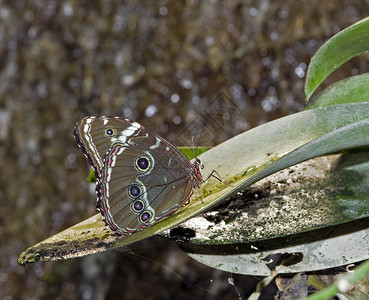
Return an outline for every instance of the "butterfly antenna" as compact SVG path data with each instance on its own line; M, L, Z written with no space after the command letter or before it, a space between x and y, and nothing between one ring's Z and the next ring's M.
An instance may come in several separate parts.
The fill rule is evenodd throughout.
M203 135L205 125L203 124L201 131L199 136L197 145L195 145L194 138L195 137L194 135L192 141L193 145L194 153L195 157L197 157L197 154L199 146L202 136L202 133Z
M195 143L194 140L194 136L192 136L191 141L192 139L191 144L192 152L193 152L195 159L197 156L197 148L194 147Z

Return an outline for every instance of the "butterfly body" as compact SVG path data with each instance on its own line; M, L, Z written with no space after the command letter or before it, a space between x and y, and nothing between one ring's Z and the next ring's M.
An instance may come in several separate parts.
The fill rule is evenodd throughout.
M101 116L103 117L86 117L76 124L74 135L79 146L94 169L97 180L96 190L97 196L97 207L100 211L106 224L117 234L126 235L146 227L171 214L188 201L194 188L198 189L203 180L200 169L201 162L197 160L194 165L173 145L152 131L137 123L122 118Z

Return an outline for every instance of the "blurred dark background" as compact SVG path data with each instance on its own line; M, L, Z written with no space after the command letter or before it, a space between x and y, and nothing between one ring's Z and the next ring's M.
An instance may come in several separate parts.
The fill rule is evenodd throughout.
M349 0L311 1L237 1L81 1L14 0L0 2L0 248L0 299L180 299L232 299L249 296L259 278L227 273L211 269L190 259L172 243L159 237L146 240L131 247L133 254L114 251L79 259L54 263L36 263L25 268L17 265L17 257L26 248L96 213L94 187L85 181L89 168L86 160L75 143L72 134L75 122L87 115L110 115L127 117L146 125L177 145L188 144L186 130L200 125L207 129L204 144L217 144L243 131L269 121L305 109L303 88L307 66L312 56L329 37L369 15L369 1ZM368 60L362 57L347 63L331 76L326 85L345 77L368 71Z

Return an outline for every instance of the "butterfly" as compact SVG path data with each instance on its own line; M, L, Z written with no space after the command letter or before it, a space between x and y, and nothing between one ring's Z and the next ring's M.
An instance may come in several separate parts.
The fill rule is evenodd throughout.
M201 172L203 165L197 157L193 164L173 145L154 132L138 123L123 118L103 116L90 116L84 118L76 124L73 134L78 145L94 169L96 180L97 208L100 212L106 224L118 235L128 235L151 225L175 212L189 200L194 189L199 190L200 184L204 181Z

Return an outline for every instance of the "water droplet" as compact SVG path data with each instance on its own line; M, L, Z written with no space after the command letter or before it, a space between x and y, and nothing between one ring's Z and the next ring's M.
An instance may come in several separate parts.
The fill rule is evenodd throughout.
M155 105L151 105L147 107L145 112L146 116L151 117L157 112L157 107Z
M174 103L178 103L180 99L179 95L177 94L173 94L171 97L171 101Z

